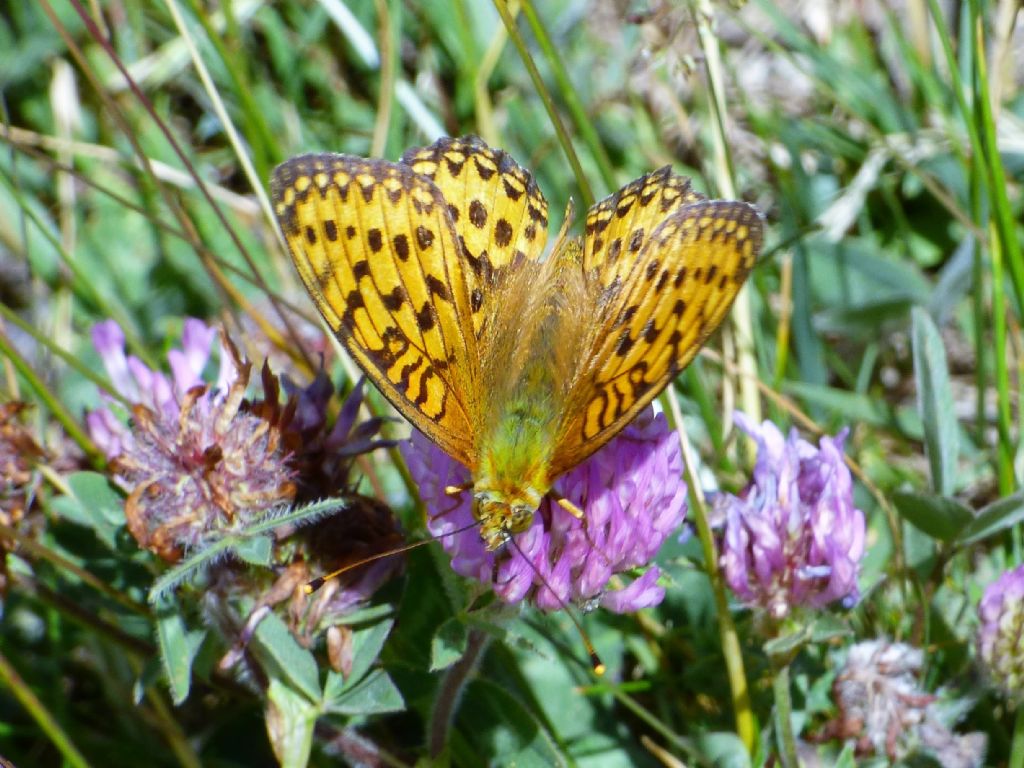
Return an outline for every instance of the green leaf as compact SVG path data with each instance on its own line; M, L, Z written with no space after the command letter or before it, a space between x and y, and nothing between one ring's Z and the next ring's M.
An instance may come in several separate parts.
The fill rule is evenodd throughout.
M961 547L971 545L1011 528L1024 520L1024 490L993 502L982 509L975 517L972 522L961 530L956 542Z
M444 568L449 574L453 572L447 563L441 564L442 555L423 550L441 550L438 546L409 552L407 563L407 580L411 588L407 588L400 604L397 625L386 650L385 659L400 659L403 665L426 669L430 662L430 644L426 639L433 637L438 627L455 614L448 591L439 587L445 584Z
M271 677L281 677L306 696L312 702L320 702L321 695L317 665L313 655L306 649L300 646L281 619L275 613L269 612L260 623L250 646L268 669Z
M812 622L810 628L810 634L811 642L819 644L827 643L840 638L852 636L852 632L848 624L832 614L823 614L816 617Z
M67 477L67 482L72 494L57 498L52 503L53 509L63 518L93 530L98 538L112 550L116 549L116 533L125 525L124 500L105 476L94 472L76 472Z
M325 711L345 715L363 715L401 711L406 707L403 697L386 672L377 668L353 686L347 687L336 696L329 698L325 697L324 706ZM336 677L336 673L330 673Z
M893 408L876 397L829 387L817 386L799 381L785 381L782 386L785 393L801 398L811 405L841 414L843 420L849 422L855 421L877 426L894 427L912 439L920 438L923 433L918 414L910 407Z
M177 607L168 601L159 607L156 618L158 640L163 668L168 681L174 705L180 704L187 699L190 688L192 664L206 634L205 630L188 631Z
M937 541L914 526L909 526L904 533L903 540L906 564L922 579L926 579L935 566L938 545Z
M439 628L432 639L430 670L435 671L445 669L462 657L466 649L468 634L468 629L465 623L458 617L454 617L444 622Z
M799 626L796 630L771 639L764 644L765 653L770 657L786 657L792 654L808 642L810 638L810 632L809 627Z
M824 614L807 623L799 623L792 629L764 643L764 652L770 657L784 658L789 657L805 645L809 643L826 643L839 637L847 636L851 634L849 627L839 619L828 614Z
M234 553L242 560L252 565L269 566L272 550L272 538L266 534L243 539L233 548Z
M697 736L694 740L697 744L700 752L717 768L749 768L751 764L748 752L742 742L736 734L727 732L712 732Z
M853 743L848 743L844 748L842 752L838 757L836 761L836 768L857 768L857 763L855 759L855 749Z
M345 692L359 683L379 656L384 643L394 624L394 620L384 620L354 632L352 640L352 666L347 678L334 671L328 672L323 691L323 697L325 701L337 700Z
M925 310L916 306L912 311L912 341L918 408L924 427L924 441L931 472L932 490L943 496L949 496L953 493L958 453L958 429L955 414L944 345L938 330Z
M541 766L561 765L565 762L547 732L530 711L504 688L488 681L478 678L467 686L456 716L456 732L468 742L463 748L470 755L475 755L477 760L483 755L488 756L489 762L496 765ZM463 762L472 764L472 760Z
M318 707L284 681L272 676L268 687L265 719L269 738L276 757L282 768L305 768L308 763L311 751L316 719L319 714Z
M349 681L357 681L364 676L379 656L384 643L394 625L394 620L380 621L373 625L355 632L353 636L353 661Z
M67 479L67 483L76 497L95 514L103 517L107 522L115 524L123 524L124 520L123 509L123 498L111 484L106 476L98 473L84 471L71 474Z
M901 517L929 536L944 542L953 541L963 529L974 520L975 516L969 508L952 498L914 492L895 492L892 497L896 508Z

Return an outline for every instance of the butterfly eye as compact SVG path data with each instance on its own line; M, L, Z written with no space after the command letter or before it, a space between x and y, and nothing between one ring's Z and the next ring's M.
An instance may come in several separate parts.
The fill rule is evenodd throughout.
M535 510L531 507L523 505L514 505L510 507L507 519L507 530L512 533L519 533L529 528L533 520Z
M478 521L482 521L488 516L494 501L487 496L482 494L474 494L472 505L472 513L474 518Z

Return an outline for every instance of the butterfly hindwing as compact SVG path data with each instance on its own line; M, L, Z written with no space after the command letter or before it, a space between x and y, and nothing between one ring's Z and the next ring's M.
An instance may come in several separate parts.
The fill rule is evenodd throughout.
M447 202L460 244L475 333L479 339L485 334L486 302L494 299L508 270L524 260L538 260L546 244L548 205L531 175L503 151L489 147L479 137L467 136L458 138L443 138L428 147L407 151L401 162L435 183Z
M597 313L599 329L592 348L585 354L566 404L563 423L551 467L552 478L579 463L616 434L685 367L722 320L756 260L762 241L762 220L755 207L739 202L697 200L679 205L665 217L660 217L645 238L642 248L627 261L609 258L589 244L583 252L598 255L595 276L601 287Z
M434 183L402 164L335 154L296 156L274 170L271 186L275 212L299 275L333 332L378 387L405 417L456 459L471 467L476 463L473 445L479 361L471 328L471 309L458 241L446 201Z
M692 188L689 179L676 174L666 165L631 182L614 194L597 203L588 210L586 219L583 264L586 271L596 270L603 288L624 280L657 226L682 206L706 199Z

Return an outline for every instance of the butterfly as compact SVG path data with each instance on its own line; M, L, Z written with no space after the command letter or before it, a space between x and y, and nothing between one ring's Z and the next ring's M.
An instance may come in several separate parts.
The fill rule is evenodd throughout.
M338 154L307 154L290 159L273 170L271 188L275 214L300 277L324 319L360 367L402 415L471 472L474 516L489 550L529 527L536 509L558 476L581 463L623 429L690 361L724 317L757 259L764 234L759 210L743 202L708 200L667 166L636 179L586 212L584 236L572 238L564 225L546 259L548 206L533 177L505 152L468 136L442 139L424 148L407 151L398 163Z

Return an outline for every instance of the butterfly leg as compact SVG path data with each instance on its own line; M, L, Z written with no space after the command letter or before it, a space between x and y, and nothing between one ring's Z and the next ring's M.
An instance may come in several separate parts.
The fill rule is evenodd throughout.
M581 520L584 518L584 512L576 505L571 501L552 489L549 493L556 503L575 518Z
M591 539L584 513L579 507L553 489L548 493L555 502L567 512L583 522L583 531L591 551L587 555L588 558L595 553L599 554L606 562L610 564L607 555Z
M460 485L450 485L445 487L445 494L451 496L457 496L466 491L472 489L474 484L471 481Z

